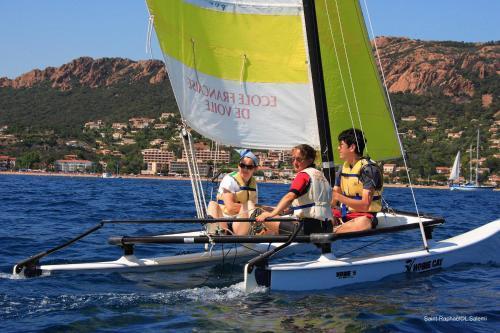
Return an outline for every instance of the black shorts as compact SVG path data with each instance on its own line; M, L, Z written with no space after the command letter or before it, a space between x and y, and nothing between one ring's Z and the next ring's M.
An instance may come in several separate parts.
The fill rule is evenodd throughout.
M298 234L301 235L309 235L312 233L333 233L333 226L330 220L323 221L319 220L310 218L305 218L303 227ZM289 235L293 233L294 229L298 222L289 221L280 222L279 229L279 235Z

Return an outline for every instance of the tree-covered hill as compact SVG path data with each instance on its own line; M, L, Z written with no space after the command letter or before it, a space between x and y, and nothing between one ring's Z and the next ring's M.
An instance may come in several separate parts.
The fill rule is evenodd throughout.
M481 157L487 157L485 165L493 173L499 173L498 161L500 146L497 131L500 126L499 79L500 42L474 43L423 41L392 37L378 37L376 41L400 133L409 158L410 165L417 176L426 177L436 176L435 166L450 166L454 156L459 149L464 153L470 144L475 144L477 128L481 134ZM49 150L64 143L63 139L78 138L90 143L96 139L82 132L85 122L101 120L109 124L113 122L124 122L133 117L145 117L158 118L161 113L178 113L177 106L162 62L157 60L139 61L117 58L93 59L84 56L58 68L49 67L43 70L34 70L15 79L0 78L0 130L8 125L7 134L15 135L22 140L17 142L16 146L8 146L8 140L0 143L0 154L21 154L33 149ZM133 151L137 154L157 133L152 131L134 148L121 148L127 154ZM463 165L468 164L468 155L464 154ZM414 121L402 120L412 116L416 117ZM429 116L435 118L435 124L428 121ZM90 150L81 155L92 155ZM174 133L172 126L168 133Z

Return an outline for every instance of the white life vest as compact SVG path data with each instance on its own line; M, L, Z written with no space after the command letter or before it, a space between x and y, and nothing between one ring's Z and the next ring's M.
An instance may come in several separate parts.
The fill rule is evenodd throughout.
M332 220L333 218L331 209L332 191L330 184L322 172L312 167L310 167L300 171L307 173L310 178L310 184L306 193L295 199L292 203L293 215L298 217L307 218L312 218L324 221L325 220Z

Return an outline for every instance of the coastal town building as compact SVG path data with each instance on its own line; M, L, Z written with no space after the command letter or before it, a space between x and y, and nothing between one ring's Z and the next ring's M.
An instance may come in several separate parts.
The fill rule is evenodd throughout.
M456 139L461 138L463 131L458 131L460 132L449 132L447 135L448 138L452 139Z
M143 156L143 161L147 166L146 170L141 171L141 173L146 174L155 174L161 171L169 168L169 163L175 160L175 156L174 152L163 149L151 148L147 149L143 149L141 152Z
M130 118L129 121L130 126L134 129L143 129L147 127L148 127L155 122L155 119L143 117L137 117L135 118Z
M397 167L396 166L395 172L397 173L402 172L406 172L407 169L405 168L407 167L401 166Z
M84 124L85 129L100 129L104 127L104 122L102 120L99 120L95 121L91 121Z
M112 138L115 140L119 140L123 138L124 132L120 130L117 130L119 131L115 131L112 135Z
M438 123L438 118L436 117L428 117L424 119L424 120L430 124L435 125L439 124Z
M395 172L396 168L396 164L392 164L388 163L383 165L383 173L386 174L393 174Z
M168 171L169 170L168 174L172 176L183 175L188 175L189 173L188 164L187 166L187 161L183 159L178 160L170 162ZM204 163L197 163L199 174L202 177L212 176L210 174L209 176L210 167L208 164Z
M429 132L434 132L436 129L436 127L428 126L423 126L422 128L424 132L431 133Z
M16 158L5 155L0 155L0 170L6 171L4 170L10 170L14 168L16 164Z
M155 139L149 142L150 147L151 146L159 146L165 144L165 140L163 139Z
M128 125L125 123L113 123L112 126L113 129L118 130L120 130L124 129L123 130L127 129Z
M132 145L136 143L137 142L133 139L129 138L122 138L122 140L117 144L122 145Z
M1 135L0 136L0 144L3 145L9 145L14 144L18 142L18 139L14 136L16 135L10 134L3 134Z
M415 122L417 119L417 117L413 115L405 117L403 117L401 119L402 121L409 122Z
M435 170L437 174L448 175L450 174L451 168L449 167L439 166L435 168Z
M410 129L405 133L406 132L399 133L400 136L404 138L411 139L415 139L416 137L416 135L414 131Z
M86 160L69 159L67 160L56 160L55 163L55 170L61 172L65 172L69 173L76 172L86 172L92 169L94 165L94 163L90 161Z
M160 120L164 120L170 118L170 117L174 117L176 115L173 113L161 113L160 118Z
M213 150L208 149L200 150L196 149L195 154L196 159L201 161L202 162L212 161L216 163L229 163L230 161L230 152L225 150L219 150L218 152ZM186 159L187 155L185 151L183 151L182 155L182 159Z
M159 129L166 129L168 126L168 124L155 124L153 127L153 128L158 130Z

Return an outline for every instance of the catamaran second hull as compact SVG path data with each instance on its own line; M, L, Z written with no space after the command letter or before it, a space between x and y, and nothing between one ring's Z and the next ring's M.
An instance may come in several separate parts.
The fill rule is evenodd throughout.
M45 264L37 266L35 272L25 269L18 273L14 265L13 274L27 277L44 275L48 275L58 272L73 272L77 273L94 272L108 272L112 271L127 272L169 270L187 269L202 266L211 265L215 265L222 262L241 263L258 254L281 245L282 243L256 243L252 244L226 244L225 248L218 247L211 250L203 251L186 254L147 258L138 258L134 255L124 255L116 260L110 261L68 264ZM313 251L317 248L313 244L305 243L293 243L289 248L279 254L282 256ZM169 236L177 236L188 237L204 235L204 232L190 232L188 233L173 234Z
M431 243L429 252L423 249L389 254L376 257L346 258L336 258L332 255L323 255L316 260L306 262L278 264L265 267L257 267L248 274L245 266L245 287L248 292L259 286L266 286L271 290L298 291L329 289L346 285L379 280L394 274L426 272L448 267L462 263L500 263L500 257L500 219L455 237L440 241Z

